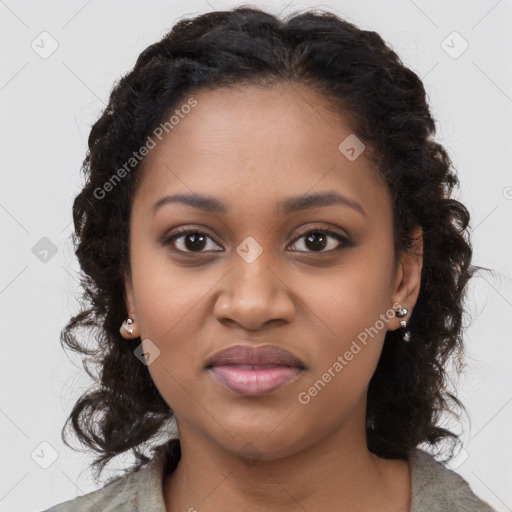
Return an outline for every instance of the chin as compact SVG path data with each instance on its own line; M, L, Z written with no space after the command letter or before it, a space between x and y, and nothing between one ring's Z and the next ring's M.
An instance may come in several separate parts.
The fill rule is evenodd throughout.
M221 439L217 439L217 443L227 451L243 459L256 460L274 460L281 459L296 453L307 447L308 441L308 437L306 434L302 435L295 427L292 432L289 428L275 428L275 426L267 425L263 428L254 426L248 427L245 425L239 428L235 428L225 425L226 430L232 434L231 436L224 431Z

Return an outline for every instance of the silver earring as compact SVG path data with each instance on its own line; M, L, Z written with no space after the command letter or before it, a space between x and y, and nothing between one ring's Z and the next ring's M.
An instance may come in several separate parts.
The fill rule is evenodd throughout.
M403 339L405 342L409 342L411 337L411 334L409 330L406 330L406 326L407 324L406 320L400 320L400 325L403 329ZM409 311L405 308L400 308L399 310L395 312L395 315L400 318L405 317Z
M134 321L133 319L129 318L127 318L123 323L122 327L131 335L133 334L133 327L130 327L133 325Z

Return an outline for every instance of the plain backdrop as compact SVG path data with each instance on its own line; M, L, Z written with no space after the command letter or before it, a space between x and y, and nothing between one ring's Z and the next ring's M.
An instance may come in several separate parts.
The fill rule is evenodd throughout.
M59 342L60 331L72 314L77 313L78 269L70 240L72 202L82 183L79 170L84 157L89 129L104 107L114 82L132 68L139 53L166 33L180 17L233 7L240 3L217 0L164 1L78 0L57 1L1 0L0 5L1 56L0 77L1 174L0 207L1 242L0 289L1 339L0 375L1 381L0 426L1 443L0 511L38 511L97 488L88 467L93 457L70 450L61 442L60 431L73 404L90 383L76 356L63 351ZM512 4L511 0L452 1L398 0L394 2L343 0L327 2L249 3L276 13L311 7L328 9L366 29L376 30L423 80L438 127L437 138L448 149L462 182L457 196L471 211L475 264L493 268L496 275L485 274L474 279L468 293L468 310L472 317L466 331L467 368L458 383L458 394L469 410L472 423L463 423L464 450L451 466L469 482L474 492L500 511L512 511L512 380L511 376L512 262L512 74L510 64L512 49ZM119 470L128 459L116 459L105 478Z

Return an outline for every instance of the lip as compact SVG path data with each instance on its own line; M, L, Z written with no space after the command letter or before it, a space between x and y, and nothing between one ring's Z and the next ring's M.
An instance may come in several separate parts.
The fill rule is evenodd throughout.
M257 396L266 394L276 390L296 379L306 366L294 355L282 348L275 345L262 345L258 346L246 345L234 345L213 355L205 367L216 381L237 394L247 396Z

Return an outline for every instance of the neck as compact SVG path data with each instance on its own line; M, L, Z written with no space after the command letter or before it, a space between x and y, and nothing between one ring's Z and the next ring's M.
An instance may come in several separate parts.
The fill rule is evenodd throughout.
M192 429L180 427L181 459L175 471L164 478L164 500L168 511L195 509L202 512L237 508L254 512L273 510L285 511L332 509L332 503L340 503L339 510L364 511L409 511L410 487L409 468L405 461L381 459L367 450L365 429L341 428L324 437L318 442L292 455L277 459L243 459Z

